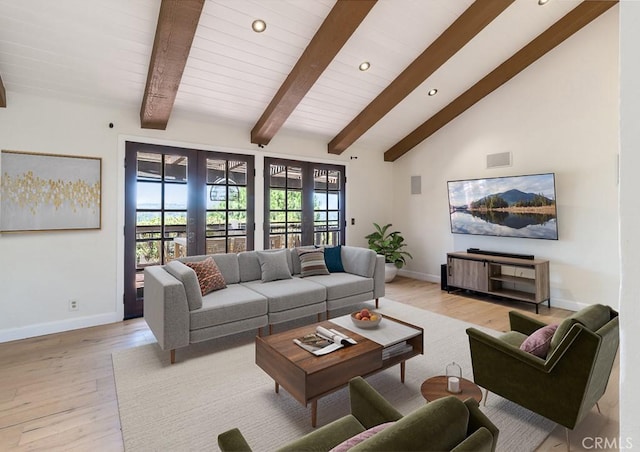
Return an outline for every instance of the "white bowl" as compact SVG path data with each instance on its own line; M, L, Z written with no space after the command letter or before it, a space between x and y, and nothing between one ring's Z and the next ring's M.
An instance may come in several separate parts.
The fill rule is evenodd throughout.
M374 328L378 326L382 319L382 315L375 311L369 311L372 316L375 315L377 319L373 320L359 320L354 316L362 311L356 311L351 314L350 317L355 326L366 329Z

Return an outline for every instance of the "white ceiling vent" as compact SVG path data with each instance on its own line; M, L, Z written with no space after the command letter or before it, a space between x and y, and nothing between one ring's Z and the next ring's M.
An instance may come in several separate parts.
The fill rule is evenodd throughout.
M502 152L504 153L487 154L487 168L505 167L512 166L512 161L511 152Z

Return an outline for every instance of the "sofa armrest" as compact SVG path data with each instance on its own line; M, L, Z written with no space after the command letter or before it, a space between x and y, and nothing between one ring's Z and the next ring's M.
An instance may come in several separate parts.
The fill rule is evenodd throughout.
M355 377L349 381L349 394L350 398L351 414L367 429L386 422L396 421L402 418L402 414L398 411L372 387L361 377Z
M251 448L243 436L239 429L235 428L218 435L218 445L222 452L251 452Z
M385 296L385 259L383 255L376 255L376 260L374 272L374 298L377 299Z
M538 329L547 326L547 324L536 319L524 315L517 311L510 311L509 313L510 327L511 331L515 331L519 332L528 336Z
M483 412L479 408L478 401L472 398L470 398L464 401L464 402L469 412L469 420L467 433L469 439L480 431L483 430L491 435L491 440L489 443L489 451L494 452L496 448L499 432L499 430ZM475 446L471 446L471 449L466 447L459 450L476 450L480 449L480 443ZM467 442L466 441L459 446L461 446ZM480 436L485 437L484 433Z
M144 274L144 317L162 350L172 350L189 345L189 311L184 285L160 266L145 267Z

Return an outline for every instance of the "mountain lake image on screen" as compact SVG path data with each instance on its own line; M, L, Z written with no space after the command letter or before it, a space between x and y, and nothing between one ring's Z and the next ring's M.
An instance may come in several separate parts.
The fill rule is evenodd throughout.
M555 182L555 173L450 181L448 183L449 209L452 233L554 240L558 240Z

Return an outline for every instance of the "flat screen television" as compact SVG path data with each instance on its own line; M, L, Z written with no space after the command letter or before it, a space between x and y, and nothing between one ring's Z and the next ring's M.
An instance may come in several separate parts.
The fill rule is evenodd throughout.
M554 173L539 174L452 181L448 181L448 190L451 233L558 240L556 203L555 180Z

